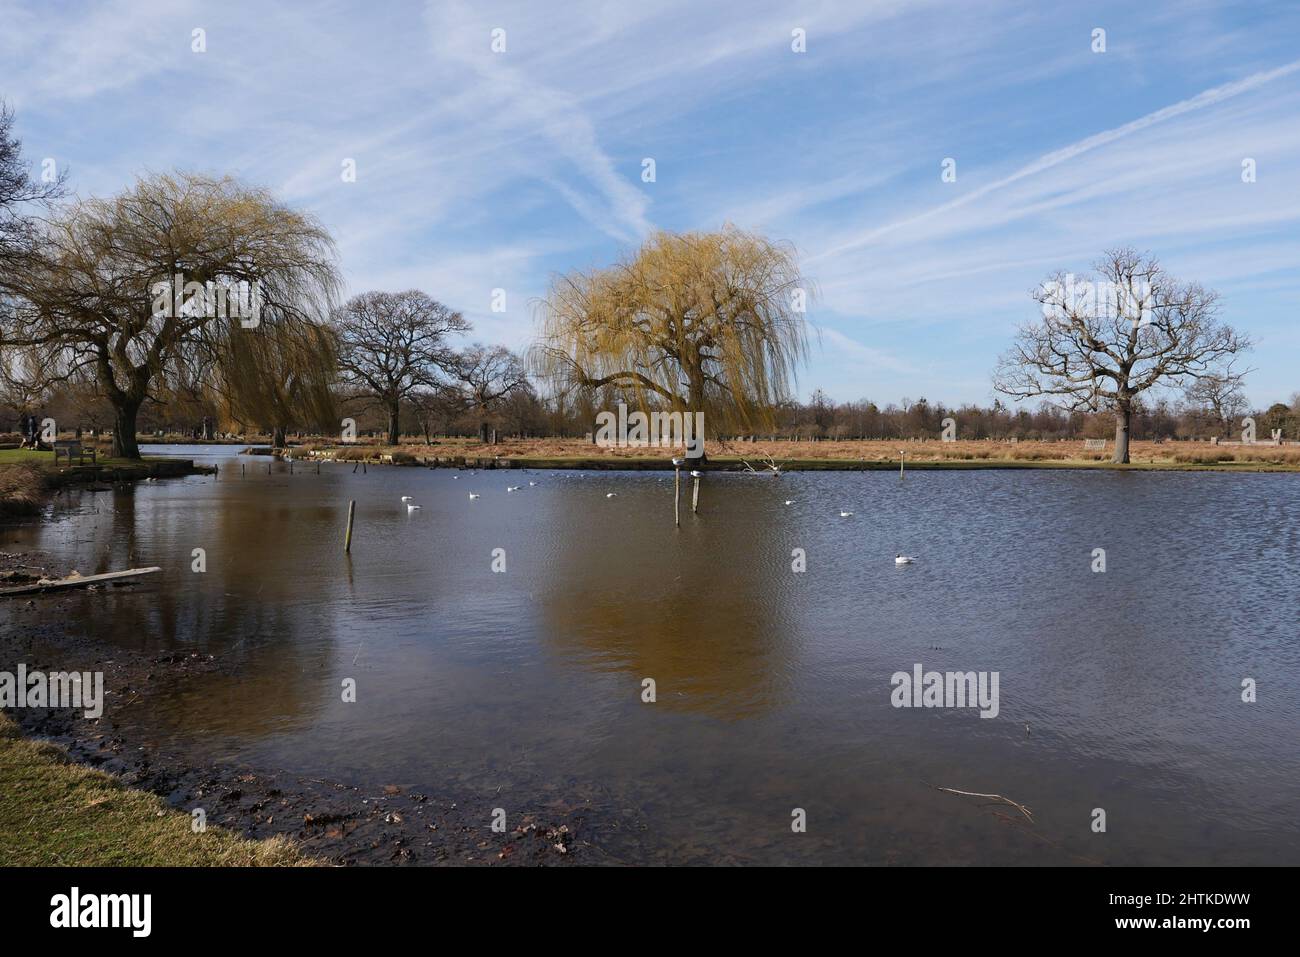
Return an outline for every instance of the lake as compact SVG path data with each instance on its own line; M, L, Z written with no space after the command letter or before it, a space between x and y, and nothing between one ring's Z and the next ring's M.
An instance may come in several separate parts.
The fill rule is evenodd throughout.
M128 648L195 651L237 662L236 673L177 680L146 718L154 738L206 761L235 761L325 778L420 789L512 815L552 803L589 802L596 813L636 824L601 832L613 858L638 863L1011 864L1300 864L1300 479L1288 474L1015 470L707 475L697 516L685 499L681 529L674 528L671 472L462 471L327 464L296 467L211 446L145 449L220 464L221 474L59 494L46 521L7 526L5 549L40 548L81 573L159 564L165 572L134 588L82 594L70 600L91 633ZM998 715L982 719L977 708L894 708L892 675L928 670L998 673ZM1032 826L1014 809L938 791L941 787L1007 796L1033 810ZM358 502L352 555L341 548L349 498ZM806 813L807 833L791 831L793 809ZM1257 702L1242 702L1245 678L1257 682ZM345 678L356 679L357 701L341 700ZM205 550L206 572L191 571L193 549ZM806 571L792 571L793 549L806 555ZM1105 810L1105 833L1092 831L1096 808ZM655 701L643 701L644 679L654 679Z

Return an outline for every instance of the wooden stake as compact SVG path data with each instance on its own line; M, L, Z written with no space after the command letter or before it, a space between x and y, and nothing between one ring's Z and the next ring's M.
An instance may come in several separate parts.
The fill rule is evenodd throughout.
M692 510L693 514L697 514L701 478L698 476L694 476L694 481L692 503Z
M680 528L680 468L675 468L675 484L674 488L675 494L674 510L675 518L675 525Z
M353 527L355 511L355 500L350 500L349 505L345 538L345 554L350 554L350 549L352 538Z

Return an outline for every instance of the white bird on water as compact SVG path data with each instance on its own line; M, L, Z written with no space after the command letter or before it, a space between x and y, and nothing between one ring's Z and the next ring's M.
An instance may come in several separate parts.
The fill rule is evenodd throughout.
M845 518L849 517L853 517L854 513L852 511L840 510L840 517Z
M507 486L507 492L512 492L518 490L522 488L522 486Z
M413 500L413 496L405 495L400 498L403 503L409 503Z
M904 556L900 554L895 557L895 565L905 565L912 564L916 561L913 557Z
M476 493L469 493L469 497L471 500L481 498L480 494Z
M421 509L421 505L409 503L407 505L408 512L412 512Z
M530 487L535 487L538 483L534 481L531 481L528 483Z
M785 500L783 504L786 506L792 505L793 504L793 500Z
M617 493L613 492L609 492L611 493L607 493L606 498L611 498L616 497Z

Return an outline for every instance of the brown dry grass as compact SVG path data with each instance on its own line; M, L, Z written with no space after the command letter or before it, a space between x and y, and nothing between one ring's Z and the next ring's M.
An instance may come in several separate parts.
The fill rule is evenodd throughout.
M907 462L1110 462L1114 444L1108 441L1105 452L1085 450L1083 440L1057 442L974 440L894 440L708 442L707 447L711 460L746 460L759 469L767 455L777 462L828 461L898 462L900 449L905 451ZM441 439L436 445L412 444L401 446L400 451L416 456L454 456L553 459L639 459L669 457L673 450L643 447L607 448L579 439L548 438L544 439L504 439L493 445L470 439ZM1165 442L1135 441L1130 446L1130 460L1136 464L1203 465L1242 463L1300 468L1300 446L1230 446L1194 441ZM343 456L350 460L395 451L387 447L363 446L346 450Z
M9 463L0 464L0 515L18 515L33 514L39 512L46 494L46 473L39 463L28 461L16 461Z

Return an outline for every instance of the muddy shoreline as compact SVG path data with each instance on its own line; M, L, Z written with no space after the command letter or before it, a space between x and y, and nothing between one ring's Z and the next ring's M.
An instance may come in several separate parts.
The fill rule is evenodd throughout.
M78 634L59 611L66 597L53 593L0 600L0 670L13 671L20 661L31 671L102 671L104 676L104 714L94 720L73 709L22 708L5 710L26 735L55 741L80 763L117 776L127 786L152 792L186 813L203 807L207 821L251 838L287 835L308 856L332 865L592 865L625 863L600 850L602 832L640 828L637 822L596 813L589 794L511 810L506 833L495 833L478 806L472 816L453 794L418 793L398 786L318 779L236 762L194 763L152 740L146 719L152 694L176 677L201 682L204 675L237 672L214 656L177 652L150 656ZM41 554L0 552L0 575L14 585L27 577L61 573Z

